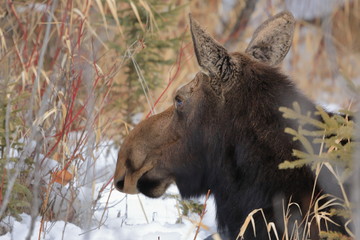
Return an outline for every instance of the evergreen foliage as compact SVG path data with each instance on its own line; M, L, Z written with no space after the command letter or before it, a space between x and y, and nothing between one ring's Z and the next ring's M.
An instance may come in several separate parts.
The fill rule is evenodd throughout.
M5 194L10 176L16 171L12 166L17 166L19 159L18 154L22 149L23 144L19 140L21 136L19 135L21 126L21 118L18 116L22 109L18 109L18 107L22 101L28 97L28 94L22 94L16 97L11 90L14 86L8 79L1 82L0 93L0 169L1 173L0 184L1 186L0 191L1 201ZM19 177L15 181L7 208L4 216L9 215L13 216L18 220L20 220L20 214L24 212L29 213L31 208L32 194L29 183L26 180L31 172L33 163L32 159L26 159L24 166L21 166Z
M184 6L176 6L175 1L160 1L152 0L146 1L146 5L143 1L138 0L134 1L128 0L124 2L129 3L128 7L123 9L118 13L125 37L124 42L109 45L120 53L126 52L126 58L124 80L116 84L118 94L122 97L115 99L112 109L120 107L120 111L124 112L126 122L131 122L131 117L134 113L141 112L143 107L141 103L145 99L150 106L154 103L148 91L154 90L164 82L164 70L174 63L174 53L179 47L183 36L169 32L177 23L176 19L180 11ZM166 54L169 50L173 54ZM119 34L118 38L122 38Z
M201 215L204 210L205 205L196 200L190 199L182 199L179 194L166 194L165 193L164 198L172 198L176 200L177 204L178 207L181 212L179 215L180 215L176 222L178 223L182 223L182 218L185 217L190 217L191 214L195 214L199 216Z
M315 203L316 205L322 198L329 197L332 199L328 201L322 206L315 205L315 211L309 214L313 215L324 216L325 222L328 216L338 215L346 219L348 225L351 223L352 204L349 200L349 182L353 172L353 157L356 149L360 147L359 139L354 135L357 122L353 121L355 113L349 110L344 110L337 114L330 114L320 107L317 107L317 111L314 115L321 116L322 121L314 119L309 112L305 114L301 111L299 104L295 102L292 108L281 107L280 110L285 118L292 119L298 121L299 125L298 129L285 128L285 132L293 136L293 141L298 141L303 145L303 150L293 149L293 155L298 159L294 161L285 161L279 165L279 169L288 169L301 167L308 164L314 171L317 176L322 168L326 168L332 175L341 190L342 194L341 199L328 195L316 196ZM321 231L321 238L328 239L348 239L340 233L328 231L329 232ZM316 152L313 146L319 146L320 143L320 152ZM311 131L306 130L310 126L318 130ZM325 212L327 207L331 207L329 211ZM352 235L351 230L347 230Z

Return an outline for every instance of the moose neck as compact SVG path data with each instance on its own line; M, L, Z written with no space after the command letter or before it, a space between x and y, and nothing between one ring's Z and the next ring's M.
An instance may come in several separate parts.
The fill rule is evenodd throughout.
M297 101L307 110L315 111L315 107L308 99L299 94L286 77L274 70L257 66L257 71L248 70L252 73L251 82L247 85L241 85L233 89L223 107L223 113L213 113L212 120L217 122L216 128L204 126L196 131L202 131L197 136L202 136L206 139L213 139L206 145L200 144L198 139L188 140L187 163L192 164L185 173L179 174L182 178L177 178L176 182L183 197L191 197L205 194L209 189L214 196L217 208L219 231L227 231L231 239L235 239L248 214L255 209L263 209L268 221L275 221L274 211L279 210L280 218L283 205L291 198L300 204L304 197L303 193L311 193L313 185L313 174L307 167L291 170L280 170L278 166L282 161L295 159L292 155L292 149L301 149L299 143L292 141L291 136L283 132L286 127L297 129L297 123L283 118L278 109L282 106L291 107L293 102ZM256 213L257 223L264 223L261 213ZM266 236L257 236L261 239L269 238ZM261 91L266 88L266 93ZM280 209L274 209L276 205Z

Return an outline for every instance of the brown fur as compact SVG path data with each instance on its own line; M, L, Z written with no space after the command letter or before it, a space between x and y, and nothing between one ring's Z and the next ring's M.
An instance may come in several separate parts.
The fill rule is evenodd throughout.
M289 49L295 21L290 13L283 12L270 19L259 27L245 53L230 53L203 30L195 20L190 20L193 41L198 63L205 73L199 72L192 81L177 91L173 105L163 112L147 119L136 126L125 140L119 153L114 180L116 188L123 192L133 194L140 192L150 197L160 197L171 183L176 183L182 196L189 197L205 194L210 189L215 198L219 230L224 238L235 239L247 215L256 208L262 208L268 221L273 221L278 224L280 233L283 228L281 219L277 218L283 202L286 204L290 198L304 208L308 206L314 182L313 172L307 167L285 171L278 169L278 165L285 160L293 160L292 149L300 149L300 142L293 142L291 136L283 132L286 127L297 129L297 122L284 119L279 111L280 106L291 107L294 100L300 104L304 112L315 112L314 104L297 91L289 79L278 71L274 66L282 60ZM267 238L267 230L261 216L255 216L258 240ZM251 229L246 231L245 239L252 239L254 236ZM317 188L316 195L321 190Z

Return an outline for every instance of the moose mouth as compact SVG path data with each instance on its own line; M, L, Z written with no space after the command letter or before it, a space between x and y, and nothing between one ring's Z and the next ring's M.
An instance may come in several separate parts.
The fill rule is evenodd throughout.
M137 183L137 187L138 191L150 198L158 198L162 196L172 181L167 181L167 179L165 178L152 178L148 176L148 172L146 172L138 181Z

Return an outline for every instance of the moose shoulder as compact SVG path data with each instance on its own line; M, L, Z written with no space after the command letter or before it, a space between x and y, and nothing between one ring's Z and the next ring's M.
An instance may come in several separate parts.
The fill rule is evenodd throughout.
M306 212L309 206L314 184L314 177L312 171L306 167L290 170L279 170L278 165L285 160L294 160L291 149L300 149L300 143L292 141L292 137L284 132L285 127L297 128L297 122L283 118L278 108L282 106L291 107L294 102L298 102L304 111L316 112L313 103L296 90L292 82L275 67L286 55L291 45L294 27L294 19L290 12L282 12L267 20L256 30L250 43L244 53L230 53L201 28L199 24L190 17L191 32L196 56L202 71L197 74L194 79L176 92L173 105L163 112L146 119L133 129L124 141L119 154L114 178L116 189L129 194L142 193L150 197L160 197L172 182L176 184L183 198L204 195L210 189L214 197L217 208L217 219L219 231L224 239L236 239L240 229L249 213L255 209L261 208L268 222L272 221L276 223L280 235L284 229L282 213L283 207L290 199ZM262 215L255 215L256 239L268 239L268 233ZM255 239L254 230L251 225L244 235L245 239ZM294 211L294 217L299 216L299 211ZM316 189L315 195L323 190ZM317 237L316 230L312 237Z

